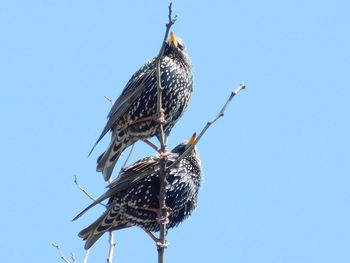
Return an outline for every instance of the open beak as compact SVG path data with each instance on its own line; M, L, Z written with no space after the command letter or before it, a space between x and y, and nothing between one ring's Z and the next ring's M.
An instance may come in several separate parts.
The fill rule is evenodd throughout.
M188 142L188 145L192 145L196 140L196 133L194 133Z
M170 34L170 43L176 47L177 47L177 39L174 33L172 31Z

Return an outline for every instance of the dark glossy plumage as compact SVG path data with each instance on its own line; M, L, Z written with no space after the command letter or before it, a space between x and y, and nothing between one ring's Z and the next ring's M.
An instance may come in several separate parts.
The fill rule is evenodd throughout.
M145 139L158 135L158 129L159 125L155 120L150 120L134 123L141 118L156 116L157 106L156 66L155 59L152 59L137 71L130 79L119 98L117 99L108 115L108 121L95 145L101 140L108 131L112 131L112 137L111 142L108 148L97 160L97 170L103 173L105 180L109 179L116 163L123 151L138 140ZM183 41L172 34L172 39L167 41L163 57L161 63L161 81L163 89L162 96L162 106L164 110L166 122L165 129L166 134L169 134L172 128L188 106L192 95L192 70L191 61L184 46Z
M116 230L133 226L138 226L149 231L159 231L156 212L141 209L140 207L147 208L159 208L159 204L158 197L160 184L159 179L159 156L152 156L140 160L128 167L124 169L117 179L109 185L109 190L77 216L74 220L80 216L93 206L102 201L109 198L107 210L91 225L79 233L80 237L86 240L85 249L89 249L105 232ZM166 174L170 186L166 193L166 205L172 209L167 227L171 228L176 226L187 217L190 215L196 206L198 192L201 182L201 163L196 149L195 148ZM182 154L190 144L182 143L175 147L171 152L166 165L168 166L174 162L178 156Z

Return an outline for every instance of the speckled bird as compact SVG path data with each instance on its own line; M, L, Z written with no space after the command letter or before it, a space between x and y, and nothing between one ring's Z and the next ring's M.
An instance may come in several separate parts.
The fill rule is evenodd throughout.
M123 151L138 140L144 140L159 134L159 125L155 118L157 111L157 92L156 69L156 58L153 58L138 70L130 79L119 98L115 102L111 110L108 115L108 121L101 134L90 153L91 153L99 141L105 136L108 131L112 131L112 137L108 148L97 160L97 171L102 172L105 180L109 180L115 165ZM163 88L162 97L162 106L166 123L164 129L167 136L175 124L189 105L192 94L193 81L191 60L181 39L177 37L171 31L170 39L166 41L164 53L161 62L161 83Z
M88 249L106 232L117 230L133 226L138 226L145 230L155 241L157 241L150 231L159 231L158 219L159 205L158 195L160 190L159 171L159 155L141 159L123 170L121 174L109 186L109 190L79 214L73 220L77 219L89 209L104 200L109 198L106 211L93 223L79 233L80 237L86 240L85 249ZM197 205L197 198L198 192L201 182L201 163L195 146L187 156L167 171L166 175L169 183L169 187L166 192L166 206L171 209L167 226L168 229L176 226L191 214ZM168 167L196 140L194 134L189 141L181 143L174 148L169 154L166 165Z

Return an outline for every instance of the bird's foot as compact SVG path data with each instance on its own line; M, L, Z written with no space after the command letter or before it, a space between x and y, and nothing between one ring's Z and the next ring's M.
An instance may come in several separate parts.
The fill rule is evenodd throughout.
M165 213L163 214L161 213L161 209L158 209L157 216L157 218L156 219L159 224L165 223L165 224L169 223L169 217L171 214L173 210L169 207L165 207Z
M162 248L166 248L170 245L169 244L167 241L161 242L161 240L155 237L151 232L146 229L142 228L152 239L155 243L156 243L157 247Z
M146 139L144 139L143 142L144 142L148 145L154 149L159 153L161 154L161 151L159 147L158 147L154 144L148 140Z
M159 151L160 155L160 159L166 160L170 154L170 150L169 152L166 148L165 151L160 151L162 150Z
M166 241L163 243L158 239L160 241L156 242L157 247L162 248L167 248L170 244Z
M143 139L142 141L151 147L159 153L160 157L160 159L164 159L163 160L167 159L170 154L170 153L171 152L166 149L163 151L158 147L154 144L148 140L147 139Z
M157 117L159 117L157 121L158 121L159 124L164 125L167 123L164 112L162 110L160 113L160 116Z

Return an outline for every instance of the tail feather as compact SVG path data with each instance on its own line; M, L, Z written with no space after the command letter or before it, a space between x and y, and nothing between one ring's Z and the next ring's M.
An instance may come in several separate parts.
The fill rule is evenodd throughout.
M97 160L97 166L96 170L99 172L102 172L104 177L105 181L108 181L118 160L123 152L127 147L131 145L128 140L126 140L123 138L118 138L117 135L114 139L113 137L112 140L108 148Z
M82 239L87 241L86 242L84 247L87 251L104 233L105 232L95 233L96 228L101 224L101 222L105 216L105 212L101 217L96 220L96 221L86 228L80 231L78 234L79 237L84 238Z
M86 250L92 247L93 244L105 233L110 231L117 230L128 227L130 227L124 224L118 224L119 211L120 210L113 206L108 209L94 222L91 225L84 229L79 232L78 236L86 240L85 246L84 247Z

